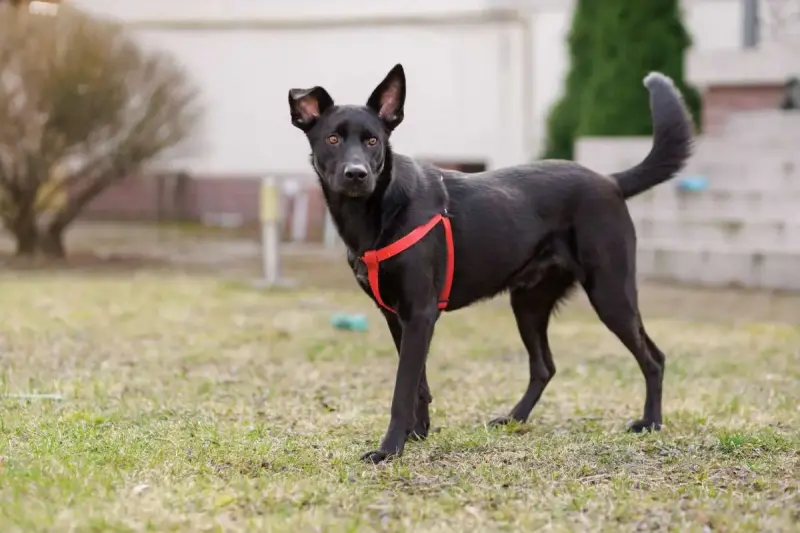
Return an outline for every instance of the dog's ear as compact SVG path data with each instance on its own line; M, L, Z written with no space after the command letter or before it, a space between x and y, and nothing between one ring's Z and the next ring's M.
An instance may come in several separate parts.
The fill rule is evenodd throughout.
M288 98L290 109L292 124L305 132L309 131L317 119L329 108L334 104L333 100L326 90L318 86L308 89L290 89Z
M389 131L394 130L402 121L404 117L404 103L406 95L406 82L404 70L401 64L396 64L380 84L376 88L368 99L367 106L376 112L382 120Z

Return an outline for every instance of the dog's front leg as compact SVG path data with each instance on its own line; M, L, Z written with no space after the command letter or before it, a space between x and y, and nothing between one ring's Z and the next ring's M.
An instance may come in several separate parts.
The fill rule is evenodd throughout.
M421 441L427 438L431 426L429 408L432 398L427 380L425 365L423 366L419 387L419 391L416 410L416 418L414 427L411 433L407 436L407 440ZM399 318L396 314L383 310L382 312L389 328L394 343L399 357L401 348L402 336L402 326Z
M368 452L362 456L362 460L377 463L402 453L406 439L413 429L416 419L415 415L421 379L434 328L439 312L435 306L430 308L410 313L407 318L401 317L402 333L399 354L399 361L391 410L391 417L389 426L378 450Z

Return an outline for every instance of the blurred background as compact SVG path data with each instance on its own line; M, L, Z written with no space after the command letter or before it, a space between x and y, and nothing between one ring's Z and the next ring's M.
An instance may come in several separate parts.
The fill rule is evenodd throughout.
M286 97L289 88L324 85L339 103L362 103L394 63L404 63L409 85L405 121L393 137L396 151L444 166L474 172L550 157L571 158L606 173L637 163L650 148L651 121L642 77L656 69L675 79L694 114L699 135L695 155L681 177L629 202L639 233L639 274L647 280L707 286L791 291L800 289L800 94L800 0L389 0L290 0L135 0L4 1L0 32L0 194L4 227L0 248L6 268L137 268L145 266L203 270L237 277L261 275L259 203L262 178L273 177L280 193L283 273L307 284L353 284L308 161L307 141L290 126Z

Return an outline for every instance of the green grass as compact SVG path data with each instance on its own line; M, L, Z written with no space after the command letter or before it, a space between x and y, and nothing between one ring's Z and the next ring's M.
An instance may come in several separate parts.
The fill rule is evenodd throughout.
M650 334L668 355L664 431L653 436L625 434L625 422L640 415L645 387L635 361L582 304L570 306L552 325L551 343L559 371L527 424L495 431L482 425L493 416L504 414L520 396L527 381L527 363L510 313L501 300L442 318L429 361L434 427L442 428L423 443L409 443L401 460L377 467L358 462L359 454L375 446L387 423L396 358L388 333L364 295L349 291L259 292L229 281L158 273L124 277L45 274L0 277L0 421L0 532L224 531L645 531L791 531L800 519L800 328L774 323L739 323L670 318L673 306L647 313ZM368 333L339 332L327 324L332 311L367 310L372 324ZM63 400L21 400L7 395L38 392L63 394Z

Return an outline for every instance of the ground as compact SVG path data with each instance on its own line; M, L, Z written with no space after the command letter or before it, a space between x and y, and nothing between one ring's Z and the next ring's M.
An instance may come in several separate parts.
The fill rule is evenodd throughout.
M359 454L375 447L387 423L396 359L392 344L378 313L354 287L339 256L295 254L286 259L298 288L269 291L254 289L246 280L257 272L257 254L242 240L236 260L221 267L223 255L210 240L195 245L194 257L207 256L203 268L187 268L189 260L121 262L116 268L41 268L27 271L14 262L0 281L0 532L98 531L602 531L795 531L800 517L800 327L800 296L674 288L649 284L642 287L643 312L652 337L667 355L664 431L653 435L625 434L625 423L640 416L645 385L633 358L597 320L579 295L554 322L551 337L558 372L527 424L490 430L483 423L512 407L527 385L526 359L504 297L441 319L428 363L435 432L426 442L409 444L402 458L384 467L359 463ZM366 333L337 331L328 322L336 311L366 312L371 326ZM195 238L176 230L154 238L173 253ZM92 233L92 244L110 246L106 241Z

